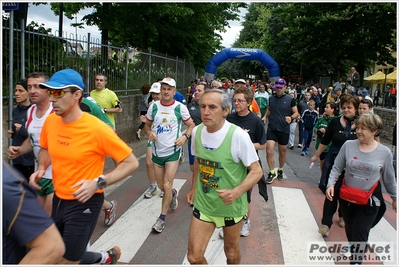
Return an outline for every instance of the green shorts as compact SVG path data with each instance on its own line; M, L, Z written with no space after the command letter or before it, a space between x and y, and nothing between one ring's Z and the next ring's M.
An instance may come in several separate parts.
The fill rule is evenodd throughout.
M46 196L52 193L54 193L54 187L52 183L52 179L42 178L36 183L43 188L40 189L35 192L40 196Z
M247 214L243 216L235 217L219 217L207 215L203 213L201 213L198 209L194 207L193 210L193 216L198 219L202 221L210 223L214 223L217 228L223 227L227 227L232 226L238 223L243 219L247 219Z
M152 158L153 163L157 165L158 166L163 167L167 162L171 162L178 161L180 157L180 153L181 153L180 149L178 150L172 154L168 156L164 157L159 157L154 155L153 153Z

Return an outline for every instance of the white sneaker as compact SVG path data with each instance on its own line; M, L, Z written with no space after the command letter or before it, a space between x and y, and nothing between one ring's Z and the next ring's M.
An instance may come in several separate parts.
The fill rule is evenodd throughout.
M151 186L145 191L144 196L146 198L150 198L157 193L157 186L153 186L149 185Z
M247 237L245 236L248 236L250 233L250 220L248 219L249 220L244 220L243 225L242 223L241 236Z

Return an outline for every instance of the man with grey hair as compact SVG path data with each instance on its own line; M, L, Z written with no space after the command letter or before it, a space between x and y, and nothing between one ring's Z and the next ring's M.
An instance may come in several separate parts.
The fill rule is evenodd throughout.
M231 102L228 96L218 89L211 89L204 92L200 99L202 123L194 128L191 150L195 158L191 189L186 196L187 202L194 205L189 234L187 259L192 264L206 264L207 260L204 255L208 242L216 227L223 227L224 237L224 249L228 264L239 264L241 259L239 245L240 233L243 219L247 217L248 207L246 192L254 186L261 178L263 172L259 164L255 148L247 132L235 125L230 123L225 119L231 107Z
M179 162L180 155L182 147L186 141L190 138L192 130L195 126L193 121L186 106L174 99L176 92L176 83L174 79L167 77L161 81L161 91L162 99L153 103L149 108L146 116L147 120L144 129L150 141L152 141L152 160L154 164L154 171L157 178L158 186L164 193L162 200L161 212L158 219L152 227L153 231L161 233L165 226L166 215L169 208L173 211L178 207L178 192L176 188L172 188ZM182 123L186 124L188 127L184 135L181 130Z

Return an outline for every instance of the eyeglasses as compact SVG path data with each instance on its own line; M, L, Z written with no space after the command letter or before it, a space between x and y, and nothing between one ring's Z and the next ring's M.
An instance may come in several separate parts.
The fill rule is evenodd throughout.
M47 92L48 96L52 96L51 95L55 97L56 98L62 98L67 92L71 92L72 94L72 91L68 90L70 91L62 90L54 90L48 89Z
M103 79L95 79L96 81L100 81L101 82L105 80Z
M231 102L235 103L239 102L237 103L241 103L248 102L244 99L233 99L233 101Z

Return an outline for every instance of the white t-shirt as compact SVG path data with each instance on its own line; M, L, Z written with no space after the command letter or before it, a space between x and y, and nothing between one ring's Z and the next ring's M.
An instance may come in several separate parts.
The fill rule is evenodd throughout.
M51 102L50 105L44 116L40 118L36 117L37 107L35 104L30 107L27 112L27 118L26 127L33 150L35 158L35 170L37 170L38 166L38 156L40 149L40 136L42 129L44 123L49 114L53 111L53 107ZM52 165L50 164L46 170L46 172L43 178L52 179ZM34 109L33 111L32 113L32 109Z
M235 163L241 162L247 167L251 165L254 162L258 161L258 156L256 152L253 144L247 132L240 128L237 128L234 132L232 138L231 150L231 154L233 159ZM223 126L220 130L213 133L208 133L206 126L204 126L201 135L201 141L205 149L212 150L218 148L222 143L227 134L230 127L231 123L226 120ZM195 138L198 127L197 125L193 130L192 134L191 151L194 157L196 153L195 146Z
M157 137L156 141L152 142L152 153L158 157L162 157L169 156L182 148L175 146L175 141L182 135L181 131L182 123L190 119L191 117L188 110L186 106L177 101L172 104L167 106L163 105L160 101L156 101L149 107L146 116L148 120L153 122L151 129L152 132L156 133Z

